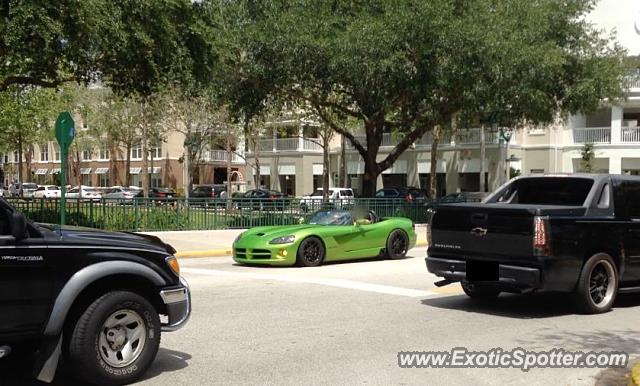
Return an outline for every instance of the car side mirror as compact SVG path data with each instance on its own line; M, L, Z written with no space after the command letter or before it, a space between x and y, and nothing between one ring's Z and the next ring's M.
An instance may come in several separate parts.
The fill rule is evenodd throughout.
M10 217L11 235L17 240L21 240L26 238L27 230L27 224L26 217L21 213L17 212L13 212Z

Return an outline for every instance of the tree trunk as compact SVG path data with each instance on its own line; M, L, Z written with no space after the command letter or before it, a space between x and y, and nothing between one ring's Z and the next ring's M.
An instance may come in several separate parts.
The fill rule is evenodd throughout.
M130 169L131 165L131 151L132 145L130 141L126 146L126 152L125 173L125 185L130 187L131 183Z
M118 176L116 172L115 153L116 155L117 150L113 143L111 143L109 147L108 145L109 153L109 182L111 186L115 186L120 184L120 181L118 181Z
M226 195L227 199L230 199L232 194L231 169L232 162L231 139L230 126L227 124L227 133L226 146L227 158L226 162L227 174L227 178ZM227 201L230 203L230 200Z
M380 173L380 171L375 158L375 154L368 154L369 156L364 161L365 165L365 169L364 174L362 178L362 197L374 197L376 191L377 185L377 178Z
M341 136L341 140L340 163L340 176L339 181L340 187L348 187L347 185L346 162L346 149L345 151L346 143L345 138L342 134Z
M149 178L148 171L148 141L145 137L142 141L142 161L141 180L143 191L144 197L147 198L149 197Z
M253 152L254 154L254 161L256 173L255 171L254 176L255 187L257 190L260 186L260 164L257 146L257 142L256 144L255 140L252 144L254 148ZM270 186L268 186L267 189L270 189Z
M429 191L430 199L434 200L438 198L437 185L437 164L438 156L437 156L439 141L440 141L441 131L439 127L434 127L432 134L432 141L430 157L430 170Z
M485 169L486 171L485 162L486 155L485 134L485 126L483 123L480 127L480 169L479 192L486 192L485 179Z
M329 175L330 171L329 170L330 167L329 162L329 144L325 137L322 138L323 144L322 143L323 155L323 199L326 200L329 198L329 179L330 181Z
M23 180L23 159L22 161L23 155L23 146L22 137L20 133L18 136L18 178L21 185L24 181Z
M190 195L191 185L192 180L191 161L191 156L190 151L188 146L184 146L184 152L185 156L184 165L184 173L186 174L183 179L183 186L185 198L189 199Z

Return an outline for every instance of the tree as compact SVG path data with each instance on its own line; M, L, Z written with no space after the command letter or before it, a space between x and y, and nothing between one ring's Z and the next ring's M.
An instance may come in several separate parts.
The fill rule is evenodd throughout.
M20 182L25 182L23 162L25 158L30 166L33 150L33 145L51 137L53 122L55 118L55 103L57 96L53 90L45 90L29 86L13 86L0 93L0 143L3 143L6 150L13 150L18 152L18 174Z
M118 92L149 95L170 81L208 82L216 68L217 54L215 50L217 25L203 2L186 0L131 0L119 1L97 0L40 2L4 0L0 2L0 50L0 92L12 85L29 85L41 87L55 87L72 80L84 83L101 80Z
M581 148L580 153L581 156L580 169L581 172L589 173L593 172L593 163L595 158L594 145L591 143L585 143L583 147Z
M232 3L234 20L245 18L238 33L243 37L241 54L237 55L234 74L229 77L237 109L250 114L260 109L263 101L274 95L305 101L315 108L325 123L348 139L364 160L363 195L373 195L377 176L392 165L411 144L436 127L448 125L454 115L462 113L482 119L487 112L502 111L500 122L549 121L559 112L574 112L594 106L604 98L615 98L621 95L622 51L583 20L582 16L592 8L594 1L584 0L523 2L518 0L428 1L413 0L400 2L389 0L359 2L347 1L319 2L311 0L272 1L258 3L247 0ZM367 139L362 143L351 133L344 130L325 112L358 120ZM379 159L378 155L384 133L393 133L399 141L390 152ZM243 5L243 11L237 12L238 3Z

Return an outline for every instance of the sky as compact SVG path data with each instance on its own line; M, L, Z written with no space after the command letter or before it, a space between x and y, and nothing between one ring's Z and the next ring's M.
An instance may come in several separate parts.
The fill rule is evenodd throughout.
M640 0L600 0L596 7L587 19L604 30L610 32L615 30L617 37L619 43L628 50L628 54L633 56L640 55Z

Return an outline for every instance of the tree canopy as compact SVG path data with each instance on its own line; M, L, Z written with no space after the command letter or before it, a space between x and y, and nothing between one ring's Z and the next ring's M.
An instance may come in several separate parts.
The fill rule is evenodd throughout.
M373 195L377 175L391 166L410 145L436 126L450 124L453 115L463 113L472 116L500 113L510 122L548 122L560 112L574 112L592 109L605 98L614 99L623 95L620 79L624 69L622 62L623 52L610 38L600 34L582 18L593 6L592 0L541 0L526 2L518 0L399 1L385 0L320 2L312 0L274 0L266 2L241 1L227 2L233 12L239 44L230 86L234 109L246 117L256 113L270 97L304 100L335 130L347 137L364 160L363 194ZM334 122L331 116L350 117L359 121L366 138L363 142ZM389 153L379 154L383 133L395 133L399 141Z

